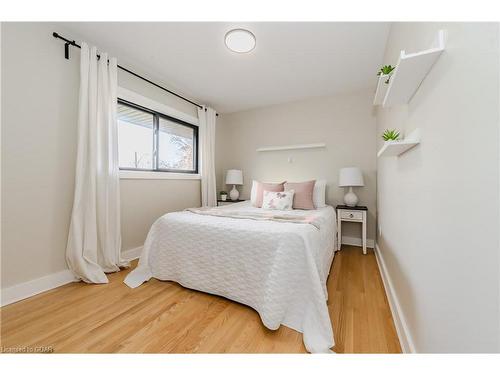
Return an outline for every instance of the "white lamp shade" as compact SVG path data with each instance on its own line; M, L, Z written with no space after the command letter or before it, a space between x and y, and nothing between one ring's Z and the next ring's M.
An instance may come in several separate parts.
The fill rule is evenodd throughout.
M243 171L239 170L232 169L227 171L226 175L226 179L225 181L227 185L242 185L243 183L243 177L242 172Z
M364 186L363 176L360 169L356 167L349 167L345 168L342 168L339 173L339 187Z

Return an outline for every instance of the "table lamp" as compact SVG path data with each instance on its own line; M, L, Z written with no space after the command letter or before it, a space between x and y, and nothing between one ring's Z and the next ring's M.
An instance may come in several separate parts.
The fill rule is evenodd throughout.
M233 187L229 195L231 200L238 200L239 196L239 192L236 188L236 185L242 185L243 183L243 179L242 172L243 171L239 170L232 169L227 171L226 175L226 179L225 181L226 185L233 185Z
M363 176L360 169L356 167L348 167L340 169L339 176L339 187L349 187L349 191L345 194L344 199L345 205L352 207L356 206L358 202L358 198L353 191L352 187L360 186L364 186Z

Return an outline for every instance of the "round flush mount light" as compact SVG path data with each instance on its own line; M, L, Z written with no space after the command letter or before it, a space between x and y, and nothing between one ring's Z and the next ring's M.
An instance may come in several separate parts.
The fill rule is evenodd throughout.
M225 38L225 43L228 49L235 52L240 53L245 53L249 52L255 48L256 44L256 39L253 33L247 30L243 29L233 29L226 33Z

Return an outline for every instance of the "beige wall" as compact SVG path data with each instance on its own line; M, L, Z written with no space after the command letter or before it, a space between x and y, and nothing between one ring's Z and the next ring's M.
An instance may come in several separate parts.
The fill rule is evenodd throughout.
M378 137L387 128L397 128L407 133L416 128L421 130L421 144L398 158L382 158L378 160L378 219L381 235L377 240L397 297L410 340L417 352L499 352L499 211L499 133L499 24L463 24L404 23L392 25L384 60L385 64L396 64L400 49L412 52L428 48L438 29L443 28L447 34L446 49L424 81L409 105L378 110Z
M371 103L373 94L371 89L359 92L335 96L317 98L220 116L217 124L216 155L218 190L231 188L222 183L226 169L234 168L243 170L245 184L240 191L243 198L249 198L252 179L264 181L300 181L323 178L327 180L327 202L334 206L343 202L344 190L338 187L338 172L341 167L357 166L362 169L365 181L365 187L355 189L361 203L369 207L368 238L375 239L375 212L376 124ZM255 152L258 147L310 143L325 142L327 147L323 149L316 149L264 152ZM360 238L360 226L349 222L345 227L345 236ZM289 157L293 157L293 163L288 162Z
M2 131L1 144L2 200L1 204L2 228L2 288L34 279L66 269L65 250L73 196L76 144L76 130L79 76L79 51L71 48L71 60L64 60L63 43L51 36L52 31L66 32L55 23L2 23L2 78ZM142 245L150 225L162 213L200 204L199 180L121 180L123 250ZM196 116L194 108L135 79L120 73L119 85ZM65 33L79 40L77 34Z

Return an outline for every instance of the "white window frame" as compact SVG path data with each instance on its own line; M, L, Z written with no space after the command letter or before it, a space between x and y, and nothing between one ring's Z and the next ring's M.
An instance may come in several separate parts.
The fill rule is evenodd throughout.
M123 170L119 170L119 178L123 180L134 179L140 179L155 180L159 179L188 180L201 180L201 174L191 173L181 173L158 171L143 171Z
M117 96L119 98L138 105L152 110L178 119L199 127L199 119L195 117L158 102L129 90L122 87L118 87ZM168 172L164 171L146 171L124 170L119 170L119 179L148 179L146 180L161 179L188 180L197 180L201 179L201 174ZM201 155L198 155L198 163L201 164Z

